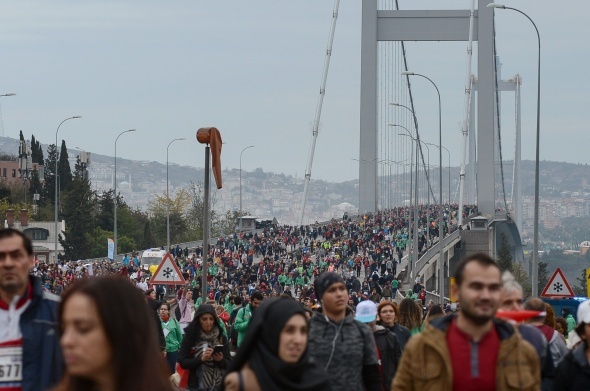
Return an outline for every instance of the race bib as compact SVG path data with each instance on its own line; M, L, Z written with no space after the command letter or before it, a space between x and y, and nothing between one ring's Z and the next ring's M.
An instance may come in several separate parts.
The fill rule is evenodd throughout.
M22 347L0 347L0 389L2 389L4 383L22 382Z

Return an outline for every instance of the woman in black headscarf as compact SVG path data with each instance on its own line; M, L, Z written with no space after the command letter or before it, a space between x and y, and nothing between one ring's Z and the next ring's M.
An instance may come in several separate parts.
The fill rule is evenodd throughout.
M223 379L231 357L227 340L223 334L223 330L218 320L215 309L212 305L202 304L197 309L193 321L188 325L179 351L178 360L181 367L189 371L188 384L188 389L198 391L204 390L213 391L221 388Z
M304 390L309 391L327 391L331 389L327 374L312 362L307 351L308 324L304 309L296 300L289 298L273 298L263 301L253 316L244 340L236 356L232 362L224 382L225 391L273 391L277 390L288 391Z

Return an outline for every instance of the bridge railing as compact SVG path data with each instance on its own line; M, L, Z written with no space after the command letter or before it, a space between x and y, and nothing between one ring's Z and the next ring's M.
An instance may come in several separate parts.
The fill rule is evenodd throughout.
M416 263L415 272L417 273L421 271L432 258L438 255L439 249L438 243L437 241L435 245L434 245L423 254ZM443 246L446 247L450 243L459 238L460 232L459 230L455 230L454 232L446 236L443 240Z

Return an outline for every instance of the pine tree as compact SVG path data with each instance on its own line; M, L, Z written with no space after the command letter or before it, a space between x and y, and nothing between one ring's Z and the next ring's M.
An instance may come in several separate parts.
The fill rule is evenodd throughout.
M44 168L44 180L43 189L41 195L41 205L54 205L55 197L55 166L57 159L57 150L55 145L51 144L48 148L48 156L45 161Z
M582 269L580 274L579 275L576 279L577 283L577 285L573 287L574 292L576 296L581 297L587 297L588 292L587 291L586 270L587 269Z
M37 139L36 143L37 147L36 146L37 154L37 161L39 164L43 164L44 160L44 154L43 149L40 142Z
M97 197L98 201L98 213L96 217L96 224L103 230L112 232L114 228L113 222L114 218L114 193L113 189L108 191L104 192L99 196Z
M31 158L33 163L42 163L40 164L44 163L42 162L37 161L37 148L38 148L35 137L36 136L32 135L31 140Z
M32 162L35 163L42 165L44 164L44 156L42 148L40 142L36 139L34 135L32 135L31 140L31 152Z
M19 138L20 136L20 141L25 141L24 136L22 130L20 130L20 134Z
M548 269L547 271L548 264L545 262L539 262L538 265L538 292L541 293L549 282Z
M60 184L60 191L69 191L72 181L72 175L71 168L69 162L69 158L66 145L65 140L62 140L61 149L59 156L58 167L58 172Z
M502 272L507 270L511 272L513 268L512 261L513 261L512 254L512 250L507 237L505 233L501 232L500 235L500 243L498 251L498 256L497 262Z
M95 207L95 198L90 182L84 172L85 169L78 159L76 165L76 170L73 178L70 189L63 193L63 209L62 213L66 223L65 238L60 237L60 242L63 246L66 259L71 260L85 259L89 257L89 239L86 233L90 232L95 225L93 218Z

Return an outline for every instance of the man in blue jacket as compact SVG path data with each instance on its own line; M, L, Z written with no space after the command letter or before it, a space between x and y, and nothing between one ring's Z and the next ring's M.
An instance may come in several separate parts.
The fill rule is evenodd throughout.
M7 389L18 391L34 391L45 390L56 384L61 378L63 367L63 360L59 344L59 331L57 313L59 297L44 291L39 280L29 275L29 271L34 267L34 260L32 243L22 232L12 229L0 229L0 365L3 369L0 379L0 390Z

